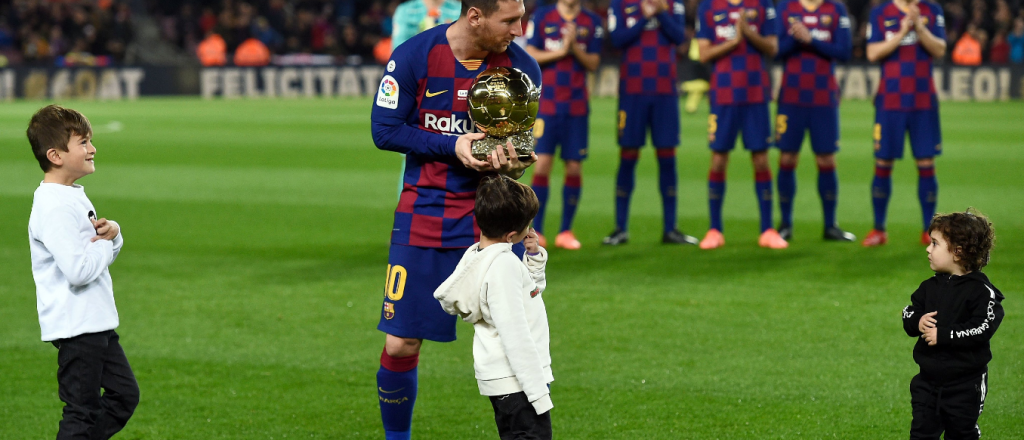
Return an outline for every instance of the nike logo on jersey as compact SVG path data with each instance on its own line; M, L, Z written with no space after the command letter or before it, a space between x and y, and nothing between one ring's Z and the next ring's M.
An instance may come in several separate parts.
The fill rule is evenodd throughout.
M627 14L631 14L637 11L638 7L639 6L633 5L635 6L632 6L624 8L624 12Z
M726 18L726 14L724 13L722 14L714 15L713 17L713 21L720 21Z
M885 20L884 22L884 26L886 27L893 26L896 24L897 24L897 20Z
M448 90L443 90L438 92L432 93L431 93L428 88L425 93L425 96L428 98L440 95L441 94L448 92Z
M544 28L544 32L547 33L554 33L559 28L556 26L548 26Z

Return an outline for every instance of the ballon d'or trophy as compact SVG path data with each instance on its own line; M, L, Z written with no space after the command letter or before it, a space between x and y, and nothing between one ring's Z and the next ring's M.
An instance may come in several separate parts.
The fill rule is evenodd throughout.
M540 90L525 73L518 69L510 67L492 67L479 74L470 89L468 100L470 117L477 130L488 135L483 139L472 142L472 154L476 159L485 161L490 153L499 147L503 148L510 140L520 159L528 159L534 150L534 138L532 132L539 106Z

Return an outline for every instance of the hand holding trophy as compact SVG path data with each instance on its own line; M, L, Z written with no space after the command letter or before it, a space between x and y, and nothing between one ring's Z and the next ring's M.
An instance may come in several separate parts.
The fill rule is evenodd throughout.
M479 131L485 133L487 137L472 142L472 154L474 158L486 161L489 154L496 149L504 146L510 140L519 158L525 160L530 158L534 150L534 139L532 132L539 106L540 90L525 73L518 69L510 67L494 67L480 73L469 91L469 111L470 119Z

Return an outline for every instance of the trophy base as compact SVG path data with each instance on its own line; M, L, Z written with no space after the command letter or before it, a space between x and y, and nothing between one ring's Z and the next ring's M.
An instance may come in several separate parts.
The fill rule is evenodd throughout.
M524 160L529 159L534 151L535 140L532 134L532 130L526 130L506 137L492 137L488 136L483 139L473 141L471 147L473 157L482 161L486 161L489 154L499 147L504 147L506 143L510 140L520 160Z

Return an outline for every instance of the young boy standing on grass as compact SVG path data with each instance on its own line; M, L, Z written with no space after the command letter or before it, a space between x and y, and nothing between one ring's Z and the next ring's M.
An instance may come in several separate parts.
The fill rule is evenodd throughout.
M58 350L58 396L65 404L56 439L109 439L125 426L139 402L139 388L115 330L119 323L108 266L114 262L123 244L118 223L96 216L96 210L76 180L95 172L94 158L97 151L91 142L92 132L88 119L78 111L53 105L40 109L30 120L27 136L35 156L44 172L44 179L35 193L29 224L29 233L32 269L37 291L37 304L42 340L53 344Z
M972 209L965 212L935 215L927 232L932 240L927 249L931 269L937 274L923 282L911 296L912 304L903 309L903 326L908 335L919 338L914 348L914 358L921 372L913 378L910 385L913 417L910 434L911 439L938 439L945 430L947 439L978 439L981 434L977 421L983 409L987 391L987 364L992 358L989 342L1003 319L1002 294L980 270L988 263L994 237L992 225L987 218Z
M549 333L544 302L541 295L545 288L546 250L538 244L538 235L529 225L539 209L539 201L531 188L510 178L500 175L483 179L477 190L475 205L476 220L480 230L480 241L468 249L452 274L433 293L445 311L474 325L474 366L480 392L491 400L500 439L550 439L552 435L550 413L553 406L550 397L549 385L553 380L549 350ZM523 240L527 252L520 261L512 251L512 245Z

